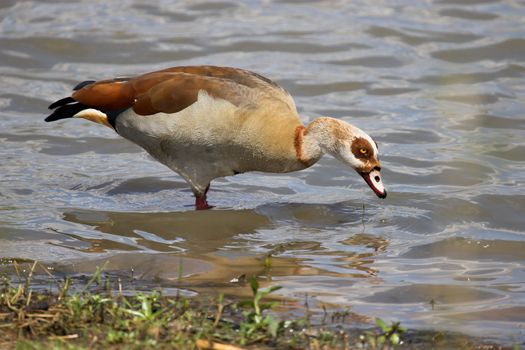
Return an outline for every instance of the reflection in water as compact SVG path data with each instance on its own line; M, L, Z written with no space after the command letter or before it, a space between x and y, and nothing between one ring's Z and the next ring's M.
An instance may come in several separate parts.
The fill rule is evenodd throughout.
M90 226L95 230L105 234L129 238L133 245L144 249L162 252L186 250L190 249L192 254L199 255L214 251L231 240L234 235L252 233L259 229L271 226L268 218L251 210L212 210L203 212L193 211L174 213L152 213L108 212L81 210L76 210L64 213L64 220ZM93 244L103 249L99 238L87 239ZM106 249L114 249L112 246Z
M72 234L67 232L57 232L71 239L62 246L90 253L113 251L121 253L98 259L75 259L66 263L53 264L54 270L61 273L93 273L101 265L108 271L133 271L134 277L146 280L152 279L176 282L177 288L208 292L210 287L220 287L222 291L232 295L245 296L250 292L229 282L240 276L264 276L269 280L280 281L287 278L301 278L302 283L318 283L319 276L350 279L375 277L379 271L371 267L378 252L386 251L388 240L372 234L360 233L348 237L346 233L340 236L346 240L330 244L340 244L343 249L328 251L326 246L316 240L321 230L356 221L361 230L363 223L358 221L362 214L339 205L269 205L253 210L218 210L202 212L193 211L168 213L112 212L89 210L70 210L63 214L64 220L90 229L89 233ZM260 249L243 249L258 241ZM298 236L290 241L287 236L294 230ZM257 232L265 232L262 236Z
M229 281L243 274L257 275L283 287L282 296L301 299L307 292L314 305L348 308L359 314L399 320L406 326L457 330L504 340L525 340L523 330L525 201L524 140L525 41L522 31L525 5L515 1L379 1L357 2L331 1L197 2L193 1L151 2L140 0L129 2L46 2L0 1L0 258L43 260L64 272L89 272L109 260L108 269L127 271L133 267L138 278L177 280L181 264L187 289L237 292ZM377 201L352 170L329 157L303 172L275 175L252 173L223 179L212 184L214 204L220 209L207 212L192 212L193 196L181 179L111 131L80 120L50 124L43 123L49 102L65 95L80 80L135 74L175 65L191 64L231 65L257 71L282 84L294 96L303 122L320 115L335 116L365 129L380 145L385 180L391 192L386 201ZM270 258L271 267L265 266L264 257Z
M335 227L349 221L355 220L355 216L339 205L268 205L255 210L216 210L201 212L195 211L168 213L107 212L90 210L74 210L65 212L63 216L65 221L82 225L101 234L74 234L63 232L58 232L78 242L66 242L63 246L73 248L76 244L81 246L77 249L85 252L130 251L142 250L148 252L185 252L185 256L191 256L213 263L212 265L226 271L229 277L221 282L228 281L237 274L246 274L254 268L258 271L262 267L261 256L272 257L272 275L294 275L313 276L321 274L345 277L365 277L376 274L375 270L370 268L378 251L384 251L388 244L385 239L371 234L358 234L340 243L343 251L327 251L325 246L315 240L320 231L331 226ZM252 240L267 241L257 250L244 250L243 247L253 245ZM143 255L128 254L130 267L138 264L133 259ZM303 260L306 265L311 258L313 265L307 268L298 266L298 261ZM327 261L317 265L317 257L333 261L334 266L327 265ZM294 230L299 236L290 241L283 234L289 234ZM214 280L224 278L225 274L213 270ZM301 223L301 227L293 227ZM349 237L346 233L341 237ZM356 251L351 250L363 246ZM263 237L258 232L264 232Z

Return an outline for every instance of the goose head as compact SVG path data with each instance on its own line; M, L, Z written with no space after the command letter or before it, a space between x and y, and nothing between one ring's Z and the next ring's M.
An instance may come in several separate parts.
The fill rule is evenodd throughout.
M379 198L385 198L387 193L382 180L381 173L381 166L378 157L378 145L369 135L360 129L344 121L333 118L323 117L315 120L307 127L306 134L312 137L322 153L329 153L335 158L353 168L364 180Z

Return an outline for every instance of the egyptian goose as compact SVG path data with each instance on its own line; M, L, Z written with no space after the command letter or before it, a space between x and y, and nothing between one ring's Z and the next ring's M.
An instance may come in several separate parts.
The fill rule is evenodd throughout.
M71 96L58 100L48 107L54 111L44 120L49 122L67 118L83 118L112 128L120 135L145 149L151 156L183 177L191 187L196 198L195 209L209 209L206 197L212 179L252 171L282 173L300 170L310 167L320 159L324 153L328 153L357 171L379 198L385 198L387 194L381 179L377 145L370 136L358 128L338 119L323 117L317 118L306 126L301 123L292 97L276 83L256 73L237 68L208 66L184 66L170 68L133 77L96 81L84 81L76 86Z

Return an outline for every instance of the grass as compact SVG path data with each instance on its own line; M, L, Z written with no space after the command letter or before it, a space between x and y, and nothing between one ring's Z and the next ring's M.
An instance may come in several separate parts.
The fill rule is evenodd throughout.
M388 349L403 346L405 331L398 323L387 324L380 319L376 319L376 327L366 330L351 330L323 325L312 325L309 317L282 319L274 312L279 303L270 300L271 294L281 288L274 285L262 290L255 276L248 280L252 295L248 300L230 300L220 294L213 298L190 298L179 295L168 297L157 291L124 295L121 278L104 275L100 268L88 280L81 283L69 277L57 282L54 276L49 276L53 282L49 291L33 287L32 278L38 263L29 264L24 270L14 261L15 275L10 277L4 276L0 286L0 348L35 349L212 349L220 350L263 349ZM331 319L337 319L345 316L334 314Z

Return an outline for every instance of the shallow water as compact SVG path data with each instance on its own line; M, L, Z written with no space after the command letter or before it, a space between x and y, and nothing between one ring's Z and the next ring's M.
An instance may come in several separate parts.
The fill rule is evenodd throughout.
M355 314L401 321L406 327L454 330L507 342L525 342L525 195L523 191L525 180L525 3L517 1L355 1L350 5L345 1L177 1L75 1L1 1L0 15L0 257L41 260L63 272L84 272L110 258L109 269L131 270L143 278L179 279L180 263L188 290L235 290L228 281L242 274L269 275L285 297L310 299L333 310L350 308ZM138 73L170 66L191 64L229 65L251 69L274 79L291 92L305 123L322 114L341 118L366 130L379 142L388 198L380 201L354 172L328 156L309 170L286 175L245 174L213 182L209 201L217 208L207 212L194 212L192 193L181 179L110 130L83 120L43 123L48 103L67 95L76 82ZM272 257L270 271L262 261L269 253Z

